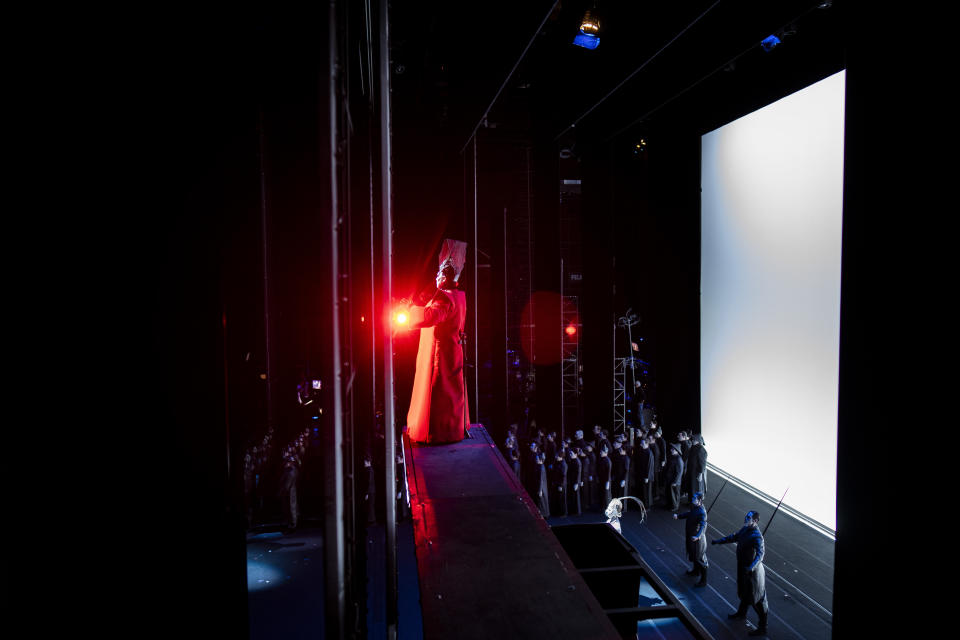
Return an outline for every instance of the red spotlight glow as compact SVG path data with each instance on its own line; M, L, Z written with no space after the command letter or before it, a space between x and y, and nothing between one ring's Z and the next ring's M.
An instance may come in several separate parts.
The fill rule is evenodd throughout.
M409 319L408 314L404 311L400 311L395 314L394 319L397 324L403 325L407 323Z
M564 328L567 335L572 337L572 336L576 334L577 330L575 326L571 324Z

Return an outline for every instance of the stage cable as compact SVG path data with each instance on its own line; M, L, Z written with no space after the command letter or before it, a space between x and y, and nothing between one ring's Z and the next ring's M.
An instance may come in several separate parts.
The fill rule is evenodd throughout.
M608 143L624 132L647 119L652 115L667 105L696 87L720 71L729 67L746 54L758 46L758 42L752 42L750 45L737 54L674 95L620 129L605 139L604 144ZM776 32L781 31L791 24L796 22L819 7L819 2L785 23Z
M510 80L546 23L557 7L559 0L555 0L527 44L520 56L494 96L489 105L484 112L473 129L460 151L462 155L473 138L474 139L479 128L483 124L500 95Z
M273 376L271 353L271 326L270 303L269 270L270 257L269 242L268 207L267 201L265 169L265 142L263 104L258 107L258 153L260 188L260 202L261 224L264 324L265 357L266 381L266 407L268 432L274 427Z

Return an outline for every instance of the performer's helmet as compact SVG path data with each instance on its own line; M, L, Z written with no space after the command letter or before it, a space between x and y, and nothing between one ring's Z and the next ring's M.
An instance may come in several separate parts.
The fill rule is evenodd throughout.
M759 512L751 510L746 514L745 519L745 523L750 521L755 522L759 522Z
M438 288L445 289L451 289L457 287L456 278L456 270L451 261L447 260L439 267L436 280Z
M700 492L695 492L692 497L692 500L694 504L699 504L701 503L703 498L703 494Z

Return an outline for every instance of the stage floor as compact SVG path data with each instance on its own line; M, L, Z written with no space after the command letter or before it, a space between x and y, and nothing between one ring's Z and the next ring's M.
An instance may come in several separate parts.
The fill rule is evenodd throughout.
M432 488L419 482L429 540L427 580L418 581L412 521L399 524L400 638L439 637L531 637L526 626L545 630L542 637L607 637L595 623L597 613L580 597L576 603L570 596L585 585L572 567L561 566L564 553L547 526L606 521L600 512L545 520L531 513L529 497L515 484L484 432L482 438L444 447L415 447L411 456L423 479L433 474ZM293 533L269 532L247 535L250 638L323 638L323 569L321 529L308 526ZM778 514L766 534L767 593L770 607L769 637L824 640L832 636L833 541L785 514ZM748 626L725 618L736 606L735 545L708 547L710 566L707 588L693 589L694 579L683 574L690 567L683 550L683 524L663 508L653 507L642 524L635 509L627 512L621 522L624 537L716 640L745 638ZM774 510L738 488L728 484L708 516L708 537L713 540L738 530L748 509L760 510L763 528ZM369 638L385 637L383 618L384 572L383 525L368 531L367 548ZM709 507L724 481L711 474L706 502ZM490 465L482 475L463 464L465 455ZM445 586L462 582L468 586L457 596ZM563 582L560 591L546 586L545 579ZM453 537L441 535L450 525L460 529ZM660 637L652 625L641 637ZM487 625L508 629L490 636ZM747 621L756 623L756 614L750 610ZM548 569L532 569L546 560ZM432 451L433 461L422 456Z
M784 514L778 512L765 536L766 551L765 555L766 585L770 611L768 626L769 637L781 639L828 640L832 635L832 601L834 541ZM692 588L696 580L683 574L692 565L686 558L683 539L684 522L673 520L671 512L660 506L647 511L647 519L641 523L637 510L628 511L621 521L622 534L697 619L717 640L742 639L758 620L752 608L747 615L747 622L727 620L726 615L737 608L735 544L708 547L709 570L707 588ZM740 529L745 512L754 508L762 513L762 529L774 509L729 483L708 515L708 539L717 539ZM551 525L606 521L601 513L587 513L581 516L548 518ZM708 493L705 503L709 507L724 481L712 473L708 479ZM649 638L660 637L651 626ZM689 506L681 505L681 512Z

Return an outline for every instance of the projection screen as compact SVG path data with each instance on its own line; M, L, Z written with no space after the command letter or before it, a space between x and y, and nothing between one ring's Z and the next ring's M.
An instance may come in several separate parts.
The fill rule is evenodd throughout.
M785 504L827 527L835 530L836 463L845 71L838 73L702 136L701 145L701 281L700 285L701 405L702 431L711 464L778 499L789 486Z

